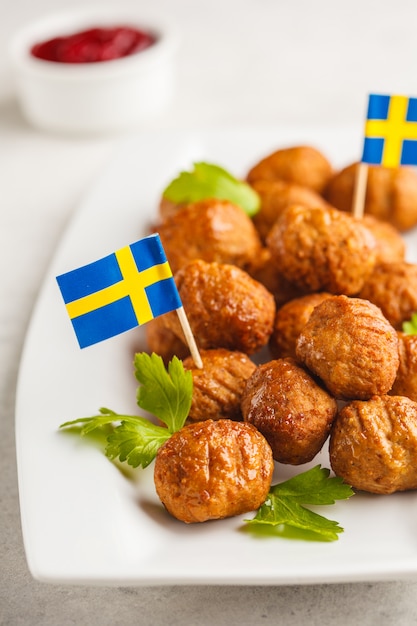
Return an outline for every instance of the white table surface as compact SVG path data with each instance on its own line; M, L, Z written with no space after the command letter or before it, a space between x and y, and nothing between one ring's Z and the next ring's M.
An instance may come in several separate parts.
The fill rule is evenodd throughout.
M27 568L21 534L14 443L14 410L16 378L27 324L45 270L72 213L116 147L120 137L73 137L43 134L29 127L21 116L15 100L12 77L6 54L7 39L19 25L41 14L72 6L71 0L0 0L0 434L0 625L42 626L139 624L144 625L247 625L268 623L295 626L370 624L406 626L417 623L417 581L392 581L379 583L270 587L207 587L100 588L49 585L33 580ZM152 0L152 10L176 21L181 37L176 95L172 106L164 116L147 125L147 129L186 129L230 127L266 127L274 125L361 127L369 91L417 95L417 3L413 0L351 0L347 2L320 0ZM144 0L129 3L139 9Z

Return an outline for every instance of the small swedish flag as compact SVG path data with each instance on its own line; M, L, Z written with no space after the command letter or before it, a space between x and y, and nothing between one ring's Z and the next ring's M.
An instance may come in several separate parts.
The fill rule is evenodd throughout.
M405 165L417 165L417 98L408 97L400 95L383 95L371 94L369 97L362 162L387 167L397 167Z
M57 281L80 346L83 348L99 342L143 324L158 316L181 307L181 301L158 234L155 234L144 238L101 259L57 277Z

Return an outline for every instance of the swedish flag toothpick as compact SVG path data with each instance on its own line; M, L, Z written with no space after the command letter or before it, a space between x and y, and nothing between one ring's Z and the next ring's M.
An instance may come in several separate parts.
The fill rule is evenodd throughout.
M365 204L368 170L368 165L379 165L384 167L417 166L417 98L400 95L392 95L370 94L365 125L363 151L362 157L357 169L353 197L352 214L358 218L362 217L365 209Z
M397 167L405 165L417 165L417 98L400 95L381 95L371 94L369 98L365 132L362 162L370 164L381 165L387 167Z
M84 348L134 328L170 311L177 311L191 353L197 366L201 367L201 360L184 311L173 276L158 234L153 234L96 261L58 276L57 280L63 299L80 347Z

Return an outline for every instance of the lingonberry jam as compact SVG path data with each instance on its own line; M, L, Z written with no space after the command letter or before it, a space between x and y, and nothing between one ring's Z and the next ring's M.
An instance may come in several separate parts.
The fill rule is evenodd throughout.
M95 27L66 36L60 36L35 44L31 49L31 54L36 58L59 63L90 63L106 61L121 58L142 51L155 43L156 39L152 34L138 29L126 26L118 26L114 27Z

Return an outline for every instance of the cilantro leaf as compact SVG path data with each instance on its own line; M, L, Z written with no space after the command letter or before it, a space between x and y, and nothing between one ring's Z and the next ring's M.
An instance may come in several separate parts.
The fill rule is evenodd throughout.
M136 422L128 421L123 421L107 439L108 443L105 453L110 460L118 458L122 462L127 461L128 464L135 468L141 466L145 469L154 459L160 446L171 436L167 429L156 425L145 418L136 418Z
M184 370L182 362L175 355L168 365L168 372L165 368L162 358L154 353L150 355L144 352L135 354L135 375L140 384L137 393L137 403L143 409L151 413L165 423L170 434L182 428L189 413L192 397L193 381L191 372Z
M412 314L411 319L408 321L403 322L402 329L405 334L410 334L414 335L417 334L417 312Z
M250 525L255 526L259 524L275 526L281 525L293 527L314 533L321 539L333 541L338 539L338 534L344 530L336 521L330 520L306 508L302 504L324 505L333 504L336 500L348 498L353 495L353 490L338 477L329 478L330 471L318 465L290 479L272 487L265 502L259 509L255 517L250 520L244 520Z
M247 183L237 179L231 174L220 166L204 162L193 163L194 169L190 172L184 171L167 186L163 192L163 197L177 204L193 202L208 198L215 198L229 201L239 206L250 216L256 214L260 207L260 198L256 191Z

